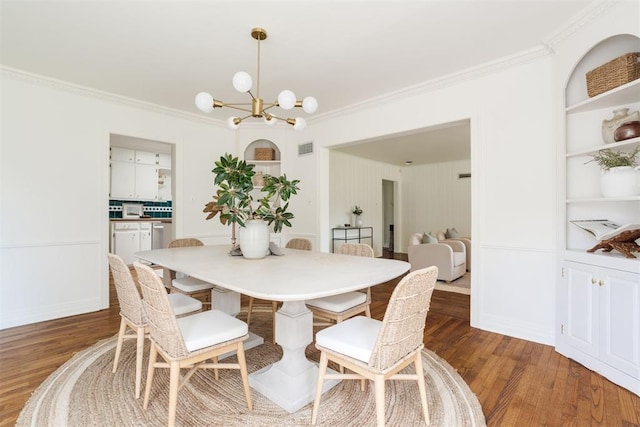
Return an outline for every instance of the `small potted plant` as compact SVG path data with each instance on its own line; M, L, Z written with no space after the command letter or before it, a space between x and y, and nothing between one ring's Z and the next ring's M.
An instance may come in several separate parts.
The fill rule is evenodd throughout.
M363 214L363 210L358 206L356 205L353 210L352 213L354 216L354 225L358 227L362 227L363 223L361 219L361 215Z
M602 170L601 183L601 188L603 196L608 197L621 197L634 196L640 194L640 186L638 186L638 170L636 158L640 152L640 146L638 146L628 153L609 149L600 150L597 154L592 155L593 159L586 163L594 162L598 164Z
M215 162L214 172L214 184L218 186L216 194L205 206L203 212L208 213L207 220L211 219L218 215L221 223L232 225L232 241L235 250L235 224L244 229L240 231L240 246L244 257L251 258L261 258L265 256L269 243L269 225L276 233L281 231L284 226L291 227L290 220L294 218L294 214L288 211L290 196L297 194L299 180L288 180L285 174L278 177L266 174L264 178L264 184L261 189L262 197L254 190L253 177L255 173L253 164L249 164L227 153ZM261 244L261 248L256 249L258 256L253 256L254 251L250 250L248 240L251 235ZM283 207L280 202L286 202Z

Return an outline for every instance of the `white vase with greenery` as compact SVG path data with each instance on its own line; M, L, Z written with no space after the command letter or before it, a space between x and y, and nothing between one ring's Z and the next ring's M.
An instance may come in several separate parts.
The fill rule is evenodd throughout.
M270 226L276 234L281 231L283 226L291 227L290 220L294 218L294 214L288 211L290 196L297 194L299 180L288 180L285 174L278 177L264 174L264 184L260 189L262 196L258 200L254 200L254 186L253 181L255 165L246 163L228 153L215 162L215 167L212 171L215 176L214 183L218 188L213 200L207 203L203 212L208 213L207 220L219 215L220 223L232 225L232 251L236 250L235 243L235 225L241 226L240 235L240 248L245 258L264 258L268 253ZM261 246L256 249L250 247L252 239ZM281 207L282 201L286 203Z

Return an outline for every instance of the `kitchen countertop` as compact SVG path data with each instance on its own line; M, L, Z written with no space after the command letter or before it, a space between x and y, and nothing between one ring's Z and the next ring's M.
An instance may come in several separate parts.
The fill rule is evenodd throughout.
M153 222L172 223L172 218L110 218L110 221L117 222Z

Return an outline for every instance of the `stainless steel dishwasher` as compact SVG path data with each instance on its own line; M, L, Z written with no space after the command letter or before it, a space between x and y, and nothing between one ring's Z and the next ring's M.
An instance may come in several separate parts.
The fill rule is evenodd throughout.
M154 221L151 223L152 229L152 249L159 249L164 248L164 234L165 232L163 223L159 221Z

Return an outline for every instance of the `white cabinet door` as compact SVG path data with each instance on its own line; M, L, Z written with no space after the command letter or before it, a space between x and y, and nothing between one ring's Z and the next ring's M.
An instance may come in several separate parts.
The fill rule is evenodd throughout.
M140 251L151 250L152 248L152 232L151 223L140 223Z
M133 254L139 251L140 243L140 233L138 229L134 229L130 230L116 230L114 233L114 252L123 259L125 263L129 265L133 263L136 259Z
M135 198L139 200L157 200L158 194L158 170L155 165L137 164L135 166Z
M171 169L172 167L172 163L171 154L163 153L159 153L158 156L158 164L159 168L164 169Z
M112 160L111 165L110 198L115 199L131 199L135 197L135 175L136 165L133 163Z
M133 163L135 158L135 151L132 149L123 148L119 147L111 147L111 161L117 161L128 162Z
M594 275L592 266L567 261L565 271L565 287L567 307L566 320L563 330L563 337L568 344L590 355L597 356L598 352L599 324L599 304L597 279Z
M135 164L157 165L157 154L154 152L136 151L135 154Z
M624 272L613 270L603 270L600 278L603 284L600 288L601 294L601 346L600 360L640 380L640 286L638 274Z

